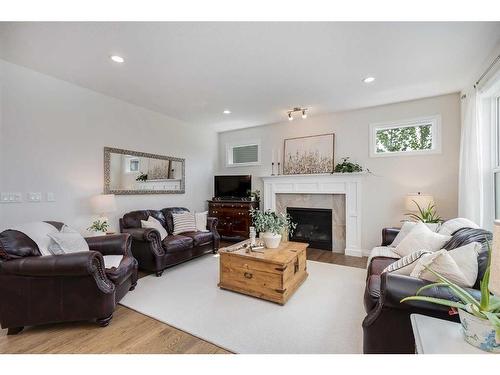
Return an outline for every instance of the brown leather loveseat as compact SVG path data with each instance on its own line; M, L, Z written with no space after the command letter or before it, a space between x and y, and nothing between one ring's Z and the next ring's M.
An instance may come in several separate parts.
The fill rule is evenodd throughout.
M163 272L166 268L183 262L202 255L208 252L216 253L219 248L220 237L216 228L218 221L216 218L208 218L207 223L208 232L203 232L199 231L183 233L178 235L173 235L174 227L172 214L177 213L189 212L188 209L180 207L172 207L159 210L145 210L133 211L126 214L120 220L120 232L132 235L132 253L139 263L139 268L151 272L155 272L157 276L161 276ZM161 223L168 233L168 235L162 242L159 232L155 229L141 227L141 220L147 221L150 215Z
M100 326L107 326L112 318L116 304L130 290L136 287L138 275L137 270L138 266L130 251L131 240L128 234L120 234L85 238L91 250L61 255L42 256L35 242L23 233L13 230L5 230L0 235L0 323L2 328L8 328L8 334L18 334L24 327L50 323L95 320ZM105 268L104 255L115 255L122 256L118 267ZM60 230L63 224L56 222L48 222Z

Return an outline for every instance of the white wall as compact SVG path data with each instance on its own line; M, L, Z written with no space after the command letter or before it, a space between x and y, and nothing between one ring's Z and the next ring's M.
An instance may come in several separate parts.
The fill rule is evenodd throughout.
M103 147L108 146L186 158L186 194L117 196L118 212L110 216L112 226L116 229L118 218L126 212L135 209L158 209L170 206L185 206L193 210L205 210L206 202L212 195L213 175L217 151L217 136L215 132L193 127L185 123L151 111L0 60L0 191L23 192L24 203L0 204L0 230L17 223L35 220L60 220L81 229L88 227L92 215L88 198L103 191ZM57 202L26 203L26 192L55 192Z
M282 149L284 138L335 132L335 163L339 162L341 157L350 156L352 160L370 169L373 173L365 178L363 189L362 234L362 247L367 250L381 243L381 228L388 226L397 226L404 217L404 197L407 193L419 191L432 194L435 198L439 214L445 218L455 217L457 212L459 144L460 130L460 105L458 93L441 96L369 108L310 117L305 120L299 119L258 127L219 133L219 153L218 174L253 174L253 189L261 188L261 180L258 176L269 175L271 171L271 154L273 149ZM408 119L436 114L440 114L442 118L442 153L431 155L369 158L369 123L386 122ZM225 167L226 144L256 139L261 139L263 165L254 167Z

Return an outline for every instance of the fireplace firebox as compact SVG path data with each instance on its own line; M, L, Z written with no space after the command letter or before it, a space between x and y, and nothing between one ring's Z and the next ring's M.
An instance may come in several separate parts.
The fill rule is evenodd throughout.
M305 242L309 243L310 247L318 249L332 250L332 209L330 209L287 207L287 212L290 216L293 222L297 224L297 226L292 235L289 236L290 241Z

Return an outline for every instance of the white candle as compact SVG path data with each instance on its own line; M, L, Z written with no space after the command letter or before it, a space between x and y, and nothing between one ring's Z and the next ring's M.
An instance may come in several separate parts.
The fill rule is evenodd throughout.
M278 155L277 159L278 163L281 163L281 153L279 148L278 151Z
M275 151L276 150L272 149L272 163L276 162L275 161Z

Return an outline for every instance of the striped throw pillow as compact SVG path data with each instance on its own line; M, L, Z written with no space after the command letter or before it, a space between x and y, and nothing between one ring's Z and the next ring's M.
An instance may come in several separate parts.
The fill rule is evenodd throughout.
M417 264L418 261L422 256L432 252L425 250L419 250L408 255L394 262L385 268L382 272L391 272L404 275L409 276Z
M194 213L186 212L187 213L176 214L172 214L174 227L173 234L176 235L182 233L188 232L192 232L196 231L195 217Z

